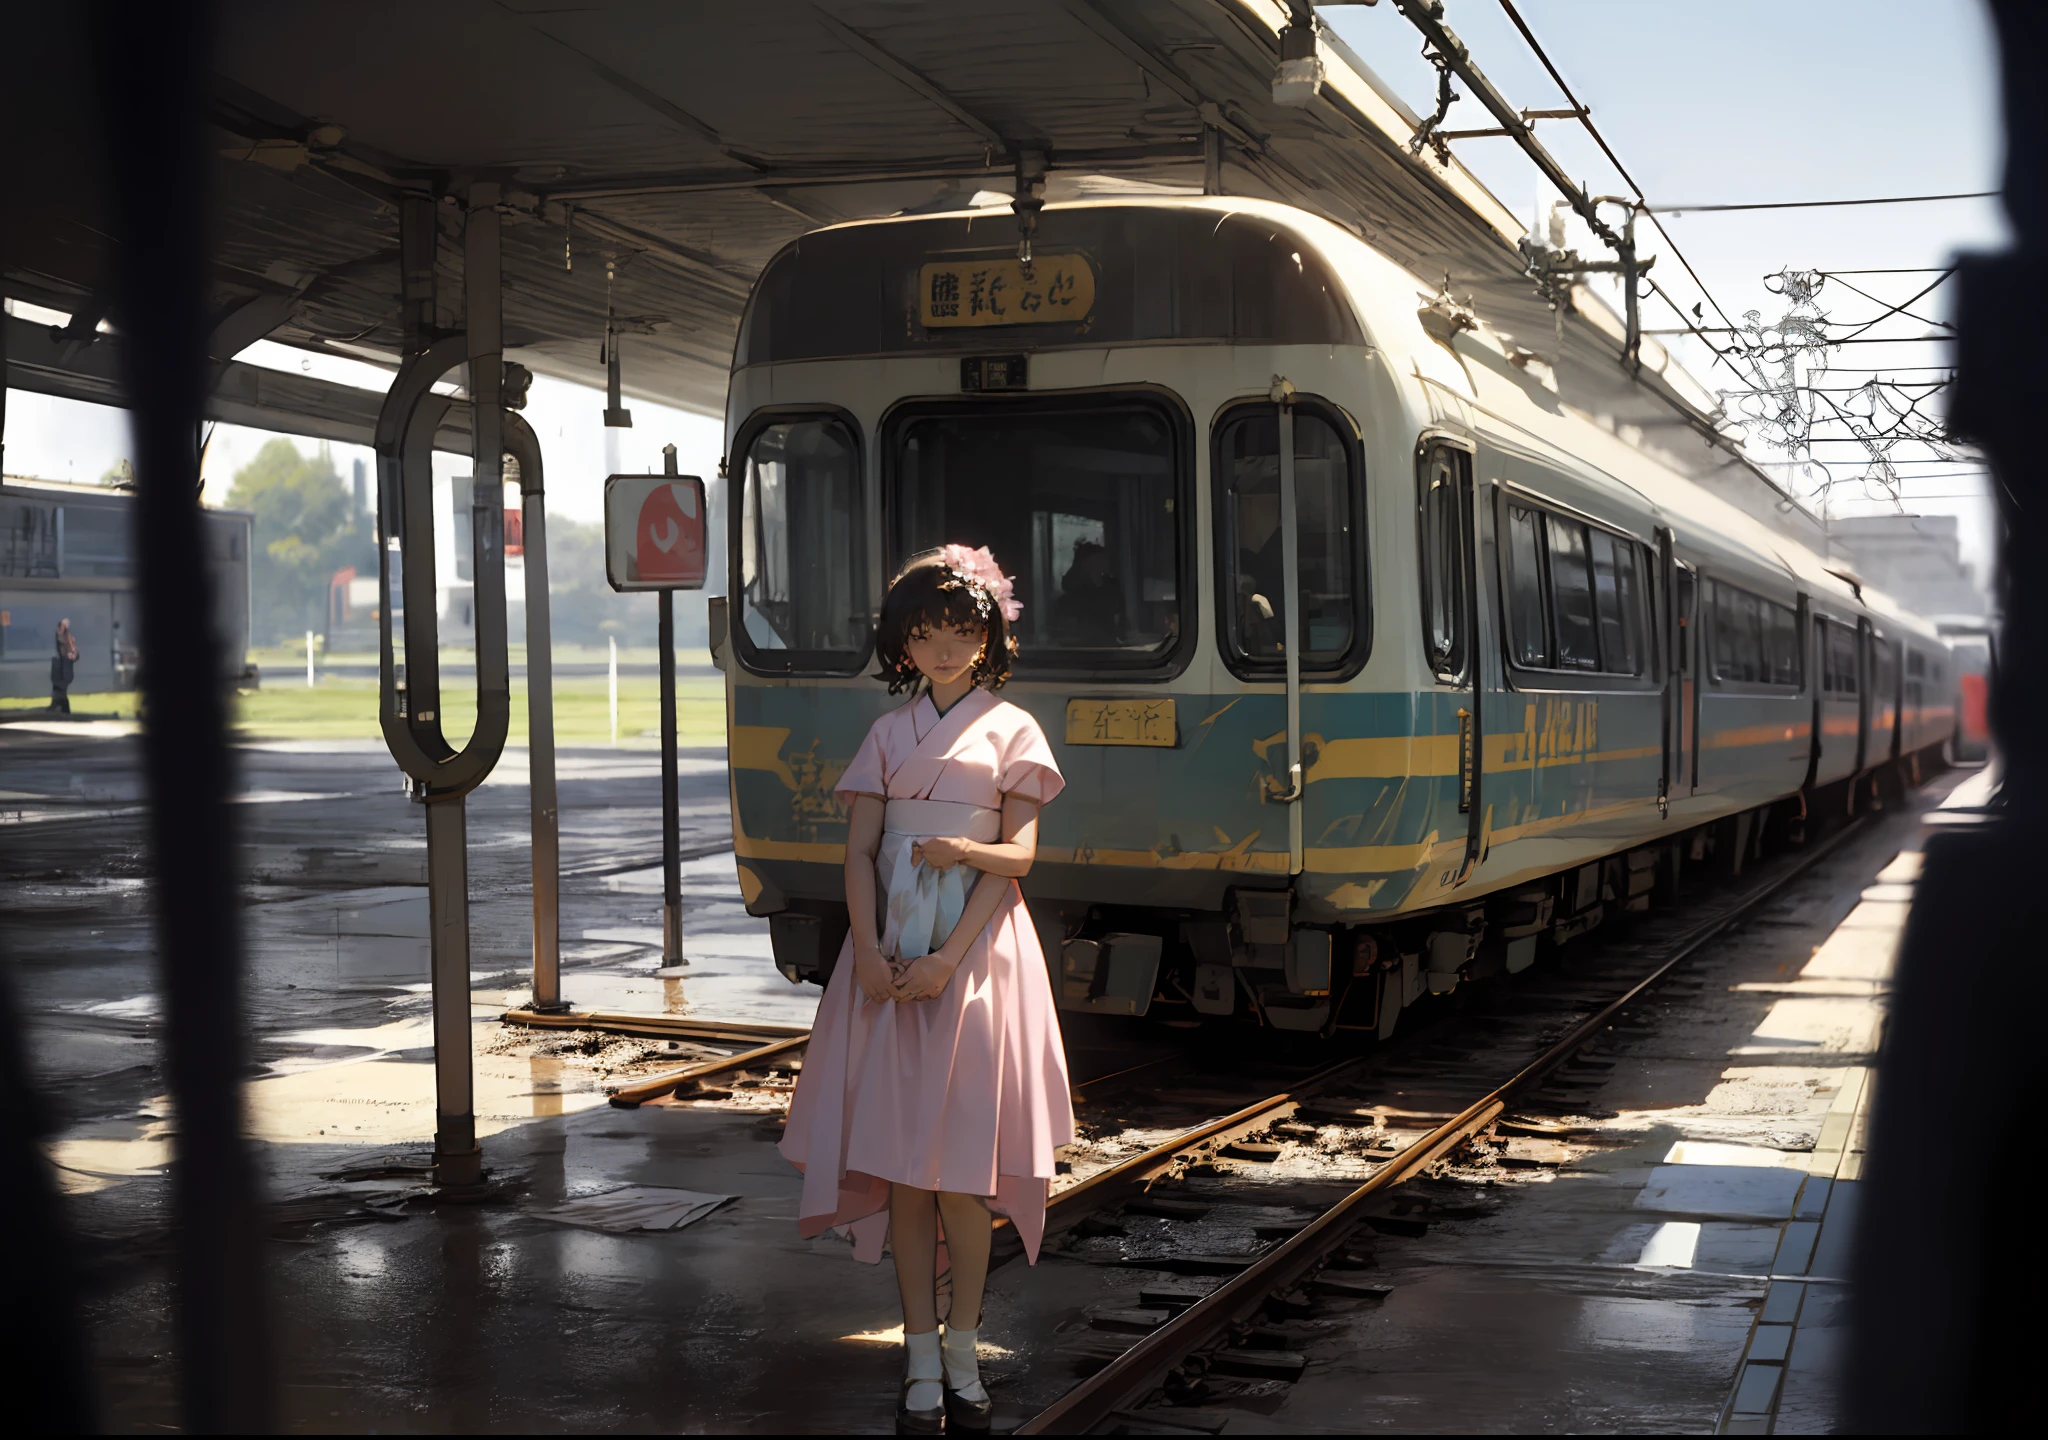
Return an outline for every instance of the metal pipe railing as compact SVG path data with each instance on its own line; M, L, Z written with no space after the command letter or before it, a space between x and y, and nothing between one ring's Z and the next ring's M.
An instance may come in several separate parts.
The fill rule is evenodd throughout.
M379 471L380 723L388 746L427 813L429 925L436 1077L435 1179L444 1188L471 1189L482 1181L481 1152L476 1140L470 1037L470 969L464 798L495 767L508 734L510 706L502 531L503 385L498 187L481 182L471 187L464 241L465 334L440 339L405 360L380 412L376 440ZM472 601L477 677L477 714L472 734L459 752L444 737L439 682L439 589L435 572L432 456L435 433L452 403L432 386L459 365L466 365L472 406ZM430 207L402 207L402 251L426 250L415 230L435 223ZM393 563L399 571L405 674L401 687L393 639Z
M537 437L521 415L507 410L503 420L504 450L517 467L521 498L524 583L532 861L532 985L534 1010L552 1014L569 1008L561 995L559 932L559 820L552 687L551 627L542 454Z

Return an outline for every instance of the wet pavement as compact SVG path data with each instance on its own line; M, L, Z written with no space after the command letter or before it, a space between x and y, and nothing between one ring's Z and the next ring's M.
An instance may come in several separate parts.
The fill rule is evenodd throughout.
M891 1272L855 1264L840 1241L795 1237L797 1178L772 1147L786 1075L733 1097L615 1110L602 1102L611 1067L658 1064L660 1042L577 1049L575 1036L508 1031L494 1017L525 997L529 912L523 756L515 752L470 803L478 1120L497 1195L474 1207L427 1204L416 1170L432 1128L421 821L379 745L269 743L242 748L254 1061L249 1103L277 1207L271 1246L284 1427L295 1430L530 1430L887 1431L900 1362ZM1841 1247L1891 951L1917 872L1917 821L1895 812L1798 880L1597 1048L1569 1085L1561 1138L1512 1140L1401 1190L1418 1221L1378 1236L1368 1278L1393 1287L1384 1300L1332 1299L1278 1338L1305 1362L1293 1380L1240 1376L1197 1405L1145 1412L1167 1431L1753 1430L1830 1428ZM92 1269L89 1312L109 1428L158 1428L175 1423L164 1222L169 1117L161 1098L134 740L0 726L0 884L36 1077L65 1117L54 1151ZM687 971L663 977L659 967L658 775L652 754L579 749L562 756L564 993L580 1007L806 1024L818 992L783 982L733 883L722 753L686 752L683 769ZM1202 1219L1124 1215L1123 1230L1155 1228L1161 1269L1099 1263L1083 1234L994 1276L984 1336L999 1425L1017 1423L1132 1338L1108 1339L1164 1287L1210 1284L1172 1256L1249 1254L1357 1182L1358 1159L1300 1135L1281 1164L1220 1164L1172 1193L1213 1207ZM729 1200L675 1231L618 1234L546 1212L624 1186L666 1187ZM1161 1138L1117 1125L1113 1105L1090 1126L1099 1151ZM1958 776L1913 796L1908 811L1936 802Z

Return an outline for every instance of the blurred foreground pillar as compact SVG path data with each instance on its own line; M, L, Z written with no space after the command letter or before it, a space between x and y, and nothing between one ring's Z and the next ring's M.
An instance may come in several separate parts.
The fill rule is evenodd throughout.
M116 263L113 321L123 340L138 492L136 514L152 873L166 1027L163 1060L175 1121L173 1219L176 1235L175 1339L187 1431L257 1432L270 1429L270 1344L262 1277L264 1225L242 1122L246 1046L225 691L199 515L199 426L205 393L210 303L209 199L211 168L204 118L211 52L211 7L185 0L132 5L103 0L95 12Z
M2038 1345L2042 1250L2024 1219L2039 1202L2025 1176L2043 1096L2042 1025L2047 1022L2048 870L2048 622L2048 487L2041 484L2039 418L2048 411L2048 381L2037 351L2048 312L2048 9L2036 0L1993 0L2000 45L2007 158L2003 198L2016 239L2006 254L1963 256L1958 273L1958 371L1951 426L1987 452L2002 519L1999 579L2003 625L1993 685L1992 722L2003 782L1994 811L1933 832L1900 954L1866 1163L1855 1269L1856 1303L1846 1433L1948 1433L2010 1428L2029 1412Z

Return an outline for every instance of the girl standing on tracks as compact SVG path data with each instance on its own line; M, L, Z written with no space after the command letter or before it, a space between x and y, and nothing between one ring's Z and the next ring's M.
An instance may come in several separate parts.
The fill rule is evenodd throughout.
M1034 860L1038 812L1065 784L1041 729L1028 714L991 693L1008 678L1019 603L989 551L954 544L912 559L891 584L878 625L876 651L892 694L911 690L911 702L879 718L835 788L851 813L844 879L852 925L824 993L780 1150L805 1173L799 1232L808 1237L837 1226L851 1229L856 1257L875 1264L890 1243L903 1307L907 1370L898 1410L899 1433L989 1429L992 1406L977 1373L976 1350L995 1211L1009 1217L1035 1264L1056 1147L1074 1138L1069 1085L1053 997L1037 935L1016 883ZM937 1311L937 1277L950 1264L952 1300L942 1339Z

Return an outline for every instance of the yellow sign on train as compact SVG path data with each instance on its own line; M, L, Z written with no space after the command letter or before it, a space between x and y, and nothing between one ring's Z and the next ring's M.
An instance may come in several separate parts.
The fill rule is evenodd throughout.
M1069 700L1066 710L1065 743L1069 745L1103 745L1171 748L1177 744L1177 718L1175 701L1171 698L1136 700L1077 698Z
M1087 258L1078 254L1037 255L1029 264L1013 258L937 261L923 265L919 274L920 316L925 327L989 327L1011 325L1083 322L1091 314L1095 298L1095 274Z

